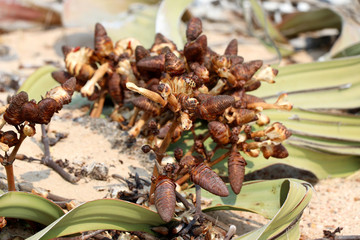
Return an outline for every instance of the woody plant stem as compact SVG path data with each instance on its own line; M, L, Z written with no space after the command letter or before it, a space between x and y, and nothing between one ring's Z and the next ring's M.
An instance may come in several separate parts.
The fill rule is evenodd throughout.
M157 156L156 160L161 166L161 163L163 156L171 142L171 138L173 134L173 133L179 124L178 119L177 121L178 117L176 113L170 127L167 133L167 134L161 144L160 148L157 150L156 155ZM150 192L150 197L152 193L154 193L156 184L152 183L151 185ZM159 174L156 167L154 167L153 172L153 176L157 177Z
M66 171L53 161L50 155L50 152L49 141L45 127L45 125L43 124L41 124L42 136L42 142L44 145L44 156L42 159L41 163L53 169L54 170L62 177L67 181L71 183L76 183L79 179L73 176L66 172Z
M23 133L20 133L19 141L15 146L11 153L8 157L6 157L2 163L2 165L4 165L6 171L7 177L8 187L8 191L16 191L14 174L13 167L13 163L15 159L17 153L22 143L26 137L27 136Z

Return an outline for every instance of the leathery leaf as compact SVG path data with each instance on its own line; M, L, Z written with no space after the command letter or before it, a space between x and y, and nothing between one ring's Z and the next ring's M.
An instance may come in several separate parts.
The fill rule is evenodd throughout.
M44 198L37 195L32 194L23 192L9 192L0 196L0 216L12 218L17 218L29 220L37 222L42 224L47 225L51 223L63 215L64 213L60 207L52 202Z
M278 68L279 73L275 80L276 84L268 84L264 83L260 88L250 93L256 96L266 98L267 102L274 102L280 93L287 93L289 100L296 107L309 109L320 108L331 108L346 109L360 107L360 98L357 97L360 90L360 79L357 73L360 66L360 57L351 57L340 59L330 61L291 65Z
M28 77L19 89L18 92L23 91L27 92L29 96L29 99L34 99L37 101L41 100L41 97L45 95L47 91L60 84L54 80L51 75L52 71L58 70L54 67L49 65L47 65L37 69L35 72Z
M49 239L85 231L104 229L113 229L125 231L142 231L152 233L150 228L164 223L158 214L148 209L135 204L119 200L111 199L101 199L99 200L91 201L83 204L73 209L52 223L44 229L27 239L30 240Z
M302 213L311 200L313 190L310 184L301 180L291 179L279 179L277 180L267 180L253 181L244 183L240 194L236 195L230 190L230 196L225 198L216 196L206 191L202 191L202 195L206 198L212 199L212 206L204 209L204 211L228 210L250 211L261 215L271 220L266 224L260 228L233 239L270 239L268 238L280 239L283 237L290 239L297 239L300 237L299 224ZM222 206L216 206L220 204Z

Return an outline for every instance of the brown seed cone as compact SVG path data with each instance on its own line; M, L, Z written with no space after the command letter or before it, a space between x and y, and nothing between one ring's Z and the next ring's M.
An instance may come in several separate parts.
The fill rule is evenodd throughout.
M19 141L17 137L17 134L13 131L8 131L4 132L1 132L0 135L0 142L5 144L9 146L10 147L15 146Z
M72 47L64 45L63 47L62 45L62 51L64 55L65 58L69 52L70 53L72 51Z
M172 218L174 214L175 210L176 201L175 188L176 187L173 181L167 177L165 176L159 176L157 180L157 181L154 194L155 200L155 205L158 212L160 216L165 222L169 222Z
M159 129L159 134L157 136L158 139L164 139L166 136L170 128L171 123L168 123ZM176 127L172 135L171 139L173 143L178 141L181 137L183 130L182 132L181 126L177 126L179 127Z
M156 56L152 56L146 57L142 59L136 63L137 71L138 69L139 73L148 73L146 72L157 73L160 77L161 73L162 72L163 72L165 68L165 56L163 55L160 55Z
M261 81L255 81L255 82L247 86L244 87L246 88L244 88L246 92L253 91L257 89L261 86Z
M186 60L188 63L197 62L201 65L204 61L205 56L207 52L207 37L204 35L202 35L199 37L194 41L186 43L185 47L184 48L184 55L186 58Z
M53 115L59 108L59 106L55 99L49 98L45 98L38 103L39 110L39 114L36 122L34 123L44 124L48 124L50 121Z
M239 64L242 64L244 60L244 58L240 56L233 55L229 56L229 58L231 63L231 67L232 66Z
M224 145L228 144L230 141L231 132L230 129L227 124L222 123L217 121L212 121L208 123L208 126L211 137L216 143Z
M239 108L241 109L236 109L232 107L232 108L227 109L224 115L225 119L227 119L229 123L230 123L237 126L248 123L252 121L256 121L257 119L257 117L255 111L247 109Z
M235 98L231 96L225 95L216 95L218 96L213 96L202 102L197 110L197 115L202 119L207 120L209 121L214 120L219 116L224 113L225 109L229 107L235 102Z
M61 70L59 71L55 71L51 73L51 74L53 78L54 79L61 84L63 84L72 77L72 75L65 71ZM80 91L83 85L81 85L74 77L75 81L75 89L74 87L73 91Z
M177 98L179 101L181 105L182 110L186 110L190 113L195 113L196 109L197 108L199 103L197 99L195 98L191 98L187 95L183 94L181 94L177 96Z
M203 161L199 162L198 162L199 160L193 156L191 155L186 155L181 159L180 164L181 167L186 167L190 168L195 166L196 165L197 165Z
M197 93L195 96L196 99L201 103L203 103L210 98L214 96L210 94L201 93Z
M172 41L167 38L162 34L161 33L157 33L155 36L153 47L154 45L158 45L164 43L172 43Z
M241 64L237 64L231 67L230 71L235 77L237 81L243 80L246 81L250 80L255 73L256 73L258 69L260 69L263 63L261 60L255 60L253 61L248 62Z
M207 68L203 65L198 64L200 63L195 62L191 64L190 67L198 78L202 80L203 83L208 83L209 81L209 72Z
M76 86L76 79L73 77L69 79L64 83L60 86L54 88L47 92L45 96L46 98L50 98L54 99L57 103L58 104L58 108L54 111L59 111L65 103L66 104L67 104L71 102L72 96Z
M216 195L223 197L229 196L229 192L227 187L220 177L205 164L201 163L195 167L191 168L190 175L191 181L198 185L204 189Z
M104 27L100 23L96 23L95 28L95 42L94 44L95 48L95 52L98 56L103 57L109 56L113 51L114 49L112 40L108 36L106 31Z
M281 144L277 144L279 145L270 145L261 147L260 149L262 152L264 157L267 159L270 157L278 158L280 159L288 157L288 154L289 156L287 149Z
M174 149L174 157L178 163L179 161L180 163L180 161L184 154L183 153L183 149L182 149L178 147Z
M27 101L28 103L28 95L27 93L22 91L11 98L9 106L6 110L3 116L4 120L9 124L13 125L17 125L21 124L24 120L21 116L21 108Z
M90 101L94 101L100 97L101 93L100 94L100 90L99 88L95 88L95 89L92 95L88 96L87 97L88 100Z
M172 76L180 75L186 71L184 61L177 57L176 56L174 53L170 52L165 54L165 72Z
M72 96L73 92L74 93L76 86L76 79L77 78L73 77L71 78L70 78L66 81L61 86L68 94Z
M140 45L136 47L135 52L135 56L136 62L140 61L142 59L150 56L150 52L142 46Z
M248 94L244 94L242 98L242 101L246 103L246 104L251 103L260 102L264 102L266 101L261 98L257 97L253 95Z
M230 155L228 159L228 174L231 188L235 194L239 194L242 187L243 182L245 173L246 160L241 156L239 152L233 151Z
M218 71L224 69L222 68L229 69L231 66L231 61L229 56L223 55L216 55L211 59L212 65L212 67L214 71Z
M199 37L202 32L202 23L200 19L195 17L194 17L190 19L187 25L186 34L187 41L192 41Z
M123 104L124 96L123 90L121 87L121 79L119 74L115 72L111 75L111 76L107 82L109 94L114 102L120 106L124 105Z
M154 102L143 96L140 96L135 98L131 101L134 105L135 106L142 110L146 112L148 112L155 116L158 116L160 113L160 109Z
M92 66L92 58L94 55L94 50L90 48L86 47L82 47L80 48L75 48L68 52L65 58L65 64L67 71L78 79L82 81L86 81L90 79L93 75L95 73L95 69Z
M65 83L68 79L72 77L73 76L69 73L65 71L61 70L57 71L55 71L51 73L51 74L53 78L54 79L61 84Z
M238 41L236 39L232 39L229 43L226 49L225 50L224 55L237 55L238 53Z
M33 100L23 104L23 106L21 108L21 116L24 121L33 122L31 123L36 123L39 115L39 108L35 101Z

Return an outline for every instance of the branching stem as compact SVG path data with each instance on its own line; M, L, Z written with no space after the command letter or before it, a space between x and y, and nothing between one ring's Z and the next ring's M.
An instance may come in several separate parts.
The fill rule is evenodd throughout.
M53 169L54 170L62 177L67 181L71 183L76 183L79 179L73 176L66 172L66 171L53 161L50 155L49 139L47 135L46 129L44 124L41 125L42 135L42 142L44 145L44 156L42 159L41 163Z

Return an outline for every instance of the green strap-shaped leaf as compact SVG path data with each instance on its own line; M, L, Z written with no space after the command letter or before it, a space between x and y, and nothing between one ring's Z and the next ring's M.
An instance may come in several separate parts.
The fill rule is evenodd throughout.
M347 155L353 155L360 156L360 117L355 115L343 114L335 114L316 112L312 112L295 108L291 112L275 111L268 111L264 112L269 116L272 121L278 121L284 124L288 129L292 131L293 135L288 141L288 143L302 147L310 148L333 153Z
M154 212L148 209L135 204L119 200L111 199L101 199L85 203L72 210L52 223L44 229L27 239L30 240L44 240L85 231L104 229L113 229L125 231L142 231L151 233L151 227L160 225L164 223L156 212Z
M51 223L63 215L65 214L60 207L52 202L44 198L37 195L32 194L23 192L9 192L0 196L0 216L24 219L34 221L42 224L47 225Z
M360 30L357 22L353 20L353 18L349 15L347 11L342 11L340 8L338 11L341 16L342 20L341 34L340 35L335 42L327 55L332 58L336 57L357 55L356 52L359 53L359 49L358 47L353 48L354 45L359 44L360 40Z
M27 92L29 96L29 99L34 99L37 101L41 100L41 97L45 95L47 91L60 84L54 80L51 75L53 71L57 70L56 68L52 66L47 65L37 69L35 72L28 77L19 89L18 92L23 91Z
M260 4L257 0L250 0L251 5L255 16L259 23L263 28L267 28L270 36L275 41L286 44L288 42L287 40L281 33L273 24L270 19L266 16L265 15L261 5Z
M332 177L343 177L351 175L360 169L360 157L356 156L341 155L332 153L323 152L310 148L305 148L288 144L284 144L289 153L288 157L284 159L270 158L266 159L260 154L256 159L248 156L244 156L247 162L246 170L246 174L277 164L283 164L312 172L318 179L322 179ZM213 169L219 174L223 176L228 176L227 164L226 160L215 165Z
M156 33L161 33L175 43L179 49L182 49L184 45L184 39L180 29L181 18L188 5L193 1L191 0L175 1L163 0L159 6L157 5L147 6L139 10L132 14L132 18L123 19L121 27L107 28L108 34L115 41L127 37L132 37L138 39L146 48L150 48L153 43L154 39Z
M279 180L259 181L253 181L244 183L240 194L236 195L231 192L229 197L224 198L216 196L206 191L201 192L203 197L213 199L211 207L203 209L204 211L227 210L235 210L255 212L267 218L271 219L267 224L260 228L234 239L268 239L276 236L276 239L282 239L281 236L286 236L290 239L298 239L300 235L298 226L302 212L310 201L313 191L310 185L306 182L294 179L277 179ZM220 206L215 206L219 204L225 204Z
M239 195L235 195L227 183L230 193L228 197L220 197L212 194L207 191L203 190L201 194L205 198L212 199L211 206L203 209L204 212L220 210L230 210L247 211L255 213L263 216L268 219L270 219L275 216L278 210L281 206L279 200L281 185L284 180L273 180L269 181L260 180L245 182L242 187L241 191ZM187 191L193 191L192 189Z
M360 77L357 73L360 67L360 57L351 57L353 58L339 59L331 61L291 65L279 68L279 74L276 78L276 84L268 84L264 83L260 88L250 94L260 97L266 97L268 102L274 102L279 94L284 92L288 93L289 101L293 103L295 107L302 108L335 108L342 109L355 108L360 106L360 98L357 96L360 91Z
M336 28L340 30L342 21L340 16L336 13L330 9L326 8L321 8L323 9L318 9L310 11L304 12L298 12L287 15L281 23L277 25L277 29L279 29L282 34L287 37L293 37L300 33L319 30L327 28Z
M244 155L247 162L246 170L246 174L277 164L283 164L312 172L317 178L321 179L331 177L344 177L352 174L360 169L360 157L358 156L359 146L359 142L355 141L347 141L344 139L351 139L353 135L359 135L358 117L354 116L340 116L329 114L311 112L295 109L293 116L291 112L285 112L271 111L270 118L272 122L283 122L289 118L294 118L295 115L301 118L313 119L313 120L321 123L323 121L333 122L332 128L334 128L333 136L327 136L340 139L334 140L314 138L310 138L297 134L293 134L298 138L309 141L307 145L303 144L299 146L299 141L291 138L285 142L284 146L288 149L289 155L287 158L283 159L272 158L266 159L261 154L256 158L249 157ZM170 145L169 151L167 153L173 157L173 151L176 147L180 147L186 153L193 145L192 133L189 131L184 133L181 139L175 144ZM227 161L226 159L212 167L219 175L228 176ZM204 134L207 130L207 123L197 122L195 131L197 135ZM349 131L344 136L336 133L344 131L340 129L344 126L353 126L353 132ZM204 142L208 151L214 149L215 145L210 138ZM229 150L218 150L215 154L212 159L218 158ZM300 130L306 132L307 124ZM323 144L326 146L320 146L315 144ZM287 126L287 121L284 125ZM299 120L292 120L296 122ZM323 131L326 133L326 129Z
M134 38L140 41L142 45L147 48L150 48L154 41L155 33L155 23L156 15L158 10L158 6L151 5L135 11L130 18L122 19L123 20L120 27L115 26L113 27L106 27L109 36L113 41L114 43L118 40L129 37Z
M255 17L258 23L275 43L279 51L282 56L286 56L291 55L294 51L293 47L288 43L288 41L282 34L274 25L271 20L267 17L259 1L255 0L251 0L250 3ZM274 43L272 42L265 41L264 39L260 39L263 45L270 51L274 51Z
M161 33L169 39L171 40L177 45L178 49L182 49L184 45L184 36L180 34L180 29L181 18L184 12L188 6L193 0L172 1L174 0L163 0L160 5L157 15L156 20L156 32Z
M342 50L333 56L333 58L340 58L344 57L360 55L360 43L358 42Z

